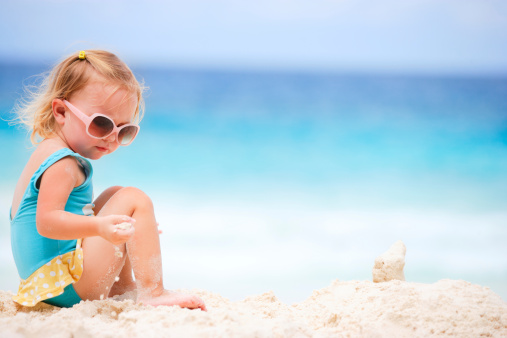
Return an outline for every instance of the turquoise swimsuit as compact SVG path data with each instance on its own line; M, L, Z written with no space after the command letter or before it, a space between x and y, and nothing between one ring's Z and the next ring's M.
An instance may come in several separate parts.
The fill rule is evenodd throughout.
M86 176L85 182L72 190L65 207L65 211L80 215L93 216L93 207L92 166L88 160L67 148L62 148L51 155L45 160L31 178L15 216L11 221L11 238L12 250L16 266L21 279L18 294L12 298L21 305L32 306L41 301L63 307L70 307L77 303L81 300L71 285L81 277L83 266L83 255L81 247L81 240L55 240L40 235L37 230L36 223L36 213L39 190L38 186L41 176L51 165L68 156L73 156L83 168Z

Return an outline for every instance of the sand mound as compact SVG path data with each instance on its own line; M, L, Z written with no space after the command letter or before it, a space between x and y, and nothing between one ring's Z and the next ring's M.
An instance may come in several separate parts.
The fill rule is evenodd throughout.
M316 291L305 301L292 305L287 305L279 301L272 292L249 297L242 301L233 302L217 294L196 290L191 291L205 299L209 312L194 311L175 307L153 307L137 305L130 299L93 301L82 302L71 309L61 309L42 304L32 309L21 307L12 302L10 293L0 291L0 331L3 337L38 337L42 335L56 337L158 337L162 336L191 337L299 337L364 336L384 337L397 336L423 337L430 335L442 336L451 335L473 337L483 336L492 337L507 336L507 303L487 288L461 281L443 280L433 284L421 284L395 280L383 283L375 283L368 281L335 281L328 287Z
M33 308L21 307L11 300L12 294L0 290L0 332L2 337L100 337L268 337L393 337L459 336L464 337L507 337L507 303L489 289L463 281L443 280L433 284L404 282L405 247L401 241L396 243L385 253L377 258L372 272L375 283L368 281L334 281L330 286L316 291L306 300L298 304L288 305L279 301L273 292L248 297L242 301L233 302L217 294L201 290L191 290L205 301L209 312L171 307L153 307L134 304L135 292L111 299L96 301L84 301L70 309L62 309L41 303Z

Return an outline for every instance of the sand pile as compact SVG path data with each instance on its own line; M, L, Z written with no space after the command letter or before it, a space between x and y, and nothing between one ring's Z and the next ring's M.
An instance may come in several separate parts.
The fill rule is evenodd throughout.
M402 241L398 241L386 252L380 256L375 259L374 266L372 272L373 278L373 282L384 282L392 280L405 280L404 271L406 248Z
M404 265L404 250L396 243L388 252L376 259L384 264L376 263L373 274L379 274L382 269L387 281L379 283L367 281L333 281L330 286L316 291L306 300L298 304L288 305L281 302L270 292L233 302L217 294L200 290L191 290L205 300L209 312L194 311L175 307L153 307L137 305L133 301L134 293L115 299L82 302L71 309L60 309L42 303L31 309L16 305L11 299L11 294L0 291L0 331L2 337L48 336L59 337L158 337L162 336L183 337L313 337L346 336L388 337L395 336L419 337L452 335L470 337L507 337L507 303L489 289L463 281L443 280L433 284L426 284L407 282L393 278L400 276L400 258L402 253Z

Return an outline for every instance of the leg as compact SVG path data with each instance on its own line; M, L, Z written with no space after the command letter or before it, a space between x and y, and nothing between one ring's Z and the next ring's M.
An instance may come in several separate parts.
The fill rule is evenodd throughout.
M93 209L93 210L96 216L97 215L110 198L117 192L123 188L124 187L118 186L114 186L110 187L104 191L95 199L94 204L95 205Z
M178 305L182 307L205 309L204 303L198 297L173 293L164 289L163 284L159 236L151 200L140 190L133 188L123 188L115 193L103 206L97 216L113 215L126 215L136 219L134 236L127 242L126 251L135 275L138 294L138 302L154 305ZM83 249L85 257L83 274L81 278L75 285L76 292L84 299L98 299L101 294L108 294L104 291L113 285L115 277L120 273L121 268L125 263L125 258L119 258L114 255L114 246L100 237L91 237L83 240Z
M125 260L125 264L123 266L119 275L119 280L113 284L109 293L109 297L112 297L116 295L121 295L127 292L132 291L136 289L136 285L132 275L133 272L129 258L128 259L128 255Z
M82 247L85 254L84 267L86 271L78 282L74 284L75 290L82 299L95 299L106 298L110 292L111 284L111 279L114 281L122 269L126 261L126 258L120 258L115 255L115 249L112 244L100 237L83 238ZM104 205L123 187L119 186L114 186L105 190L94 202L94 211L95 215L99 215ZM120 250L125 256L126 250L126 245L121 245Z
M116 295L120 295L136 289L135 283L132 277L132 267L127 256L124 262L125 262L118 276L119 280L111 286L108 297L112 297ZM104 205L107 203L114 194L124 187L118 186L112 186L104 191L94 202L94 210L95 214L99 214ZM126 249L122 250L123 254Z
M115 246L99 236L85 238L82 243L82 247L84 255L83 270L81 278L73 285L76 292L82 299L89 300L106 299L115 280L120 273L126 261L126 250L125 245L120 246L120 250L123 254L123 257L117 257L115 254Z

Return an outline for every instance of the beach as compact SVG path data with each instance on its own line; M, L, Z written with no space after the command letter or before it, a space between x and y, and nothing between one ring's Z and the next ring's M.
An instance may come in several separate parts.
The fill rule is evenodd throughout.
M27 310L13 304L10 296L17 288L17 273L10 246L9 208L17 178L33 150L25 133L3 121L0 125L0 142L9 161L1 168L0 193L0 298L0 336L121 337L183 336L216 337L296 337L363 336L370 337L415 336L506 337L507 214L505 210L507 157L505 101L507 90L506 77L435 77L202 71L155 69L138 69L151 89L141 133L134 144L94 163L94 186L96 194L113 185L136 186L152 197L160 227L165 287L198 294L206 301L208 313L171 307L152 308L134 304L135 295L78 304L72 309L57 309L45 304ZM0 64L0 111L6 121L23 80L44 70L46 66ZM406 272L386 281L384 270L372 271L378 263L374 258L397 239L402 239L408 248Z
M40 303L33 308L19 306L11 300L12 293L0 291L0 331L3 337L37 337L41 335L55 337L202 337L410 337L447 336L470 337L507 337L507 303L488 288L460 280L441 280L432 284L417 283L403 280L405 247L398 242L376 259L372 272L374 281L345 281L335 280L327 287L314 291L306 300L289 305L280 301L273 291L247 297L240 301L232 301L218 294L203 290L175 290L197 294L205 301L208 311L182 309L176 306L151 307L135 303L135 292L99 301L83 301L71 308L63 309Z
M463 280L489 287L507 301L507 235L505 202L507 198L507 144L505 139L507 78L353 74L253 72L164 69L154 67L136 69L150 88L140 134L133 144L92 163L95 196L113 185L138 187L152 198L160 228L166 286L172 289L205 289L236 301L272 290L282 302L289 304L302 302L315 290L328 286L334 280L371 280L372 259L396 239L402 239L410 249L408 254L407 281L433 283L443 279ZM10 246L9 210L17 180L33 150L25 131L7 123L13 105L32 75L44 72L47 64L0 64L0 111L4 120L0 125L0 144L8 161L0 170L0 289L15 292L17 288L17 273Z
M394 337L458 336L463 337L505 337L507 333L507 304L488 288L457 280L442 280L433 284L406 282L393 280L385 283L375 283L368 281L343 281L335 280L328 287L315 291L303 302L290 305L280 302L272 291L248 297L241 301L231 301L219 295L203 290L187 290L201 296L208 306L208 311L182 309L178 307L155 307L136 305L132 299L119 300L85 301L69 309L61 309L44 304L31 308L23 308L12 301L10 293L0 291L0 331L3 337L34 337L38 336L65 337L222 337Z
M0 146L3 161L0 170L0 337L442 337L507 337L507 1L258 1L101 1L99 10L92 1L37 1L2 1L0 20L3 30L0 48ZM50 126L54 99L67 99L86 115L103 114L112 119L117 130L128 123L140 123L135 141L92 163L93 197L112 187L135 187L151 198L158 226L162 265L157 272L168 290L200 295L206 304L208 312L171 307L154 308L137 304L136 292L79 304L62 310L42 303L27 309L11 301L25 272L18 259L16 239L19 230L10 220L18 208L19 182L26 180L26 166L37 146L30 142L31 129L17 123L21 106L40 122L38 107L45 107L45 126ZM129 66L143 90L138 102L139 119L121 116L123 104L101 110L108 100L80 100L87 76L68 84L66 73L53 67L70 55L67 65L80 71L90 65L98 72L109 63L94 66L94 50L111 51ZM87 129L68 108L69 118L61 122L77 132ZM58 92L47 82L51 69L66 89ZM27 257L36 260L39 247L28 243ZM61 140L83 156L73 136ZM44 105L31 105L31 96L47 99ZM77 231L64 239L86 236ZM73 224L68 224L68 235L74 232Z

